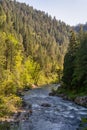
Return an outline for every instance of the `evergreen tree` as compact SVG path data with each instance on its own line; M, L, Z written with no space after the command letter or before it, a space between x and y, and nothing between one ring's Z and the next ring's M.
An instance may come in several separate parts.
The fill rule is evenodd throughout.
M4 24L6 20L6 16L4 11L0 3L0 29L2 25L3 27L3 23Z
M50 83L56 81L59 75L59 82L60 80L60 74L63 63L63 59L67 48L67 44L69 40L68 35L70 28L69 26L65 25L65 23L56 20L56 18L52 19L49 15L44 12L38 11L33 9L33 7L29 7L29 6L23 3L16 2L16 0L1 0L0 3L0 116L16 111L16 107L20 105L21 100L17 95L17 93L27 87L29 88L32 84L36 84L38 85ZM11 104L10 102L11 99Z
M66 87L71 89L72 87L72 82L74 70L75 64L75 60L77 49L78 42L77 42L75 33L73 32L71 32L70 43L69 44L68 51L65 56L64 60L64 64L63 75L62 80Z
M82 38L80 36L80 46L76 56L75 63L75 67L73 76L73 80L72 83L73 83L75 88L76 88L77 91L81 89L86 90L87 90L87 33L85 33Z

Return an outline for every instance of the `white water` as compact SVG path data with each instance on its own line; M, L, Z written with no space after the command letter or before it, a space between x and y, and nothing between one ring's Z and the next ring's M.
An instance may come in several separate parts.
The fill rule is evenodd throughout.
M82 117L86 117L87 115L87 108L82 107L77 105L72 102L61 99L63 98L57 97L53 97L48 95L52 88L52 87L56 87L56 85L51 85L50 87L38 88L25 93L24 99L27 103L27 105L30 104L32 104L32 114L26 119L28 120L21 120L18 125L19 126L14 129L12 128L9 130L76 130L78 128L81 118ZM51 107L45 107L40 105L44 103L47 103L51 105Z

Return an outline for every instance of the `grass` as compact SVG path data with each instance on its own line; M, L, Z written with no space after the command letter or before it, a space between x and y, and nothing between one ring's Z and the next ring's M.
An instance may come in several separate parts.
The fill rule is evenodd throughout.
M68 98L73 100L74 99L77 97L82 96L83 96L87 95L86 91L82 90L77 91L74 89L67 89L63 87L61 87L57 89L56 94L63 94L67 96L68 96Z
M81 119L82 123L87 123L87 118L83 118Z
M87 118L83 118L82 117L81 122L79 126L81 129L82 130L87 130Z

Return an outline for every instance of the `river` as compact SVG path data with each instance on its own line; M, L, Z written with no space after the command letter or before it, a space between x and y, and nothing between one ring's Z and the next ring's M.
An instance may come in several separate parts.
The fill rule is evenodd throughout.
M49 85L49 87L46 86L41 88L37 88L26 92L25 93L23 98L27 105L24 112L22 113L20 122L16 123L15 123L11 125L7 129L3 127L5 129L0 129L1 130L77 130L79 126L81 119L81 117L87 117L87 108L82 107L72 102L64 100L60 97L53 96L49 96L49 92L50 92L52 88L56 88L58 86L54 84L55 85ZM29 104L32 104L31 112L29 114ZM24 114L26 118L22 118L23 116Z

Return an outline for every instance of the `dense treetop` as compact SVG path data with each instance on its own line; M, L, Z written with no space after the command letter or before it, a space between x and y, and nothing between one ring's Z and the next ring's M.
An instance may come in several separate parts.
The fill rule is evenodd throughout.
M82 96L87 95L87 32L83 30L82 26L81 26L78 34L75 34L73 31L71 34L70 41L69 45L68 50L65 56L64 61L63 78L62 76L63 88L64 90L62 91L66 91L67 90L69 96L71 92L73 96L74 97L78 95Z
M65 22L57 21L54 16L53 20L50 16L44 12L38 11L33 9L33 7L30 7L24 3L20 3L11 1L3 0L2 3L3 9L6 15L6 23L5 30L9 31L12 33L16 33L15 36L16 34L18 38L23 45L24 50L27 56L28 55L32 55L33 58L41 64L41 66L44 66L44 58L46 62L48 59L50 63L54 61L57 62L62 65L63 61L63 57L66 51L66 48L68 44L68 35L70 30L69 26L66 26Z

